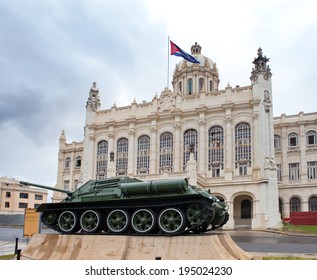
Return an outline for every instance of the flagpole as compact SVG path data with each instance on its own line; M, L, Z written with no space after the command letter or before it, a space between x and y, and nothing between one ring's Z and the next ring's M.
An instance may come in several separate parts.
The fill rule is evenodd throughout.
M168 48L167 59L167 88L169 88L169 51L170 53L169 48L169 42L170 40L168 35L168 46L167 50Z

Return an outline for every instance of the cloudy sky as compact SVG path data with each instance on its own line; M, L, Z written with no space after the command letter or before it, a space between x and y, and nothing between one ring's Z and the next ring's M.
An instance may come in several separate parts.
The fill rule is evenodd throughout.
M85 116L85 106L92 83L96 80L101 96L101 109L108 109L115 101L118 106L130 105L135 97L137 102L150 101L156 93L160 94L167 84L167 74L171 76L176 63L181 59L177 57L170 57L170 71L167 70L168 53L168 37L186 51L197 41L202 47L202 53L217 63L221 82L220 89L224 89L227 84L244 86L250 84L250 74L253 60L260 46L270 60L269 65L272 70L274 115L295 114L301 111L316 112L317 64L315 52L317 48L317 20L314 1L272 0L259 1L199 0L133 0L0 0L0 175L55 186L57 171L58 140L62 130L66 130L67 142L82 141Z

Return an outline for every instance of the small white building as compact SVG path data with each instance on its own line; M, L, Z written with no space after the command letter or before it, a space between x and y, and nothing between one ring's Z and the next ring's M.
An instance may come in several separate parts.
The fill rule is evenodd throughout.
M306 155L310 155L310 161L317 161L316 138L317 124L316 119L317 114L299 115L301 119L313 119L304 123L295 120L294 125L296 129L290 129L293 119L285 116L273 120L271 70L267 64L268 60L259 48L251 73L251 84L241 87L232 87L228 84L225 89L219 89L219 73L215 62L201 54L201 46L196 43L191 47L191 52L201 64L193 64L184 60L176 65L173 75L173 90L165 88L159 96L154 96L150 102L138 103L134 101L129 105L122 107L113 106L107 109L101 109L99 90L95 82L90 90L86 107L86 118L84 138L82 142L67 143L65 132L61 133L58 166L57 186L73 190L79 185L91 179L119 176L132 176L144 180L154 180L168 178L189 177L189 181L202 188L208 188L218 197L229 205L230 220L223 228L230 229L244 227L255 229L276 228L281 227L281 216L279 211L283 211L283 215L289 215L287 208L290 200L297 197L303 204L310 199L317 196L317 190L313 188L313 182L307 180L304 186L294 189L287 178L289 165L292 161L289 155L288 146L283 141L290 131L298 133L298 139L305 140L306 129L316 136L308 154L306 148L298 146L299 152L294 152L300 161L306 160ZM281 151L274 147L278 134L281 138ZM62 194L54 192L53 201L58 201ZM190 159L189 146L193 145L193 158ZM314 165L301 164L301 171L305 169ZM299 193L307 187L307 194L303 196ZM316 166L314 176L316 181Z

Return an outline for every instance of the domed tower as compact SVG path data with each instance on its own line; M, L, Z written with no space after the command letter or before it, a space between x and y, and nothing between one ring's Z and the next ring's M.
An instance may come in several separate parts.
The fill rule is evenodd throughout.
M185 60L183 60L176 65L173 75L173 79L172 84L174 93L177 93L183 96L188 95L198 95L202 92L209 92L218 90L219 82L220 82L219 77L218 70L215 63L209 58L201 54L201 46L196 42L191 48L191 53L200 63L196 63L194 64Z

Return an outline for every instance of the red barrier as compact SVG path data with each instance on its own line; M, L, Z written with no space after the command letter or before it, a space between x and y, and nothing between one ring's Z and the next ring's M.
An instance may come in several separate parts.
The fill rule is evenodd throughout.
M317 212L310 212L306 211L308 212L291 212L290 215L290 219L289 223L293 225L317 225Z

